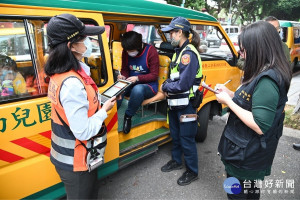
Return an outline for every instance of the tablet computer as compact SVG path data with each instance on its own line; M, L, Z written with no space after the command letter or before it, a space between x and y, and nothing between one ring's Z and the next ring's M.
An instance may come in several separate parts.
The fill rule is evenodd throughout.
M132 82L131 82L124 80L117 80L116 82L101 94L101 104L104 104L106 101L114 96L117 96L123 92L127 87L131 85Z

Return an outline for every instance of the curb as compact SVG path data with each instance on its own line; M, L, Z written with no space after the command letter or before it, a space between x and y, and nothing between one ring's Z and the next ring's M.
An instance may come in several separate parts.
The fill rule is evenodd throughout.
M300 139L300 130L287 127L284 126L283 129L283 135L286 136L287 136Z

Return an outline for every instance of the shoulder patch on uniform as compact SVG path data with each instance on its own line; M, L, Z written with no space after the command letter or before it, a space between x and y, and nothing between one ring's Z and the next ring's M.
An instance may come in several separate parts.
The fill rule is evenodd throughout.
M184 65L188 65L189 64L191 59L190 60L190 55L188 54L184 54L181 59L181 63Z

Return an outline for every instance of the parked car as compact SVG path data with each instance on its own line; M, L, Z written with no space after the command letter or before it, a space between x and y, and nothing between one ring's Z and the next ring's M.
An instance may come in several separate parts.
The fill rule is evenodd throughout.
M217 35L216 33L210 33L212 34L208 34L206 40L208 44L207 46L209 47L214 46L220 47L219 46L221 45L221 40Z

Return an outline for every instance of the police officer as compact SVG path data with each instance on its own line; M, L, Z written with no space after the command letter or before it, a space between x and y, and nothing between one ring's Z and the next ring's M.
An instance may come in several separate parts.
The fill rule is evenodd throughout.
M196 108L192 106L195 93L199 86L202 76L202 71L201 60L198 47L200 46L200 39L198 34L191 29L190 21L182 17L175 17L168 26L162 29L163 32L169 32L171 37L171 44L175 47L175 54L173 55L170 72L170 79L167 79L162 86L162 91L166 93L168 104L168 112L171 135L173 143L172 154L172 159L160 169L164 172L169 172L173 170L181 169L183 164L181 158L183 153L186 167L186 170L177 182L181 186L189 184L198 178L198 161L196 144L195 139L197 128L197 121ZM192 40L190 44L189 38Z

